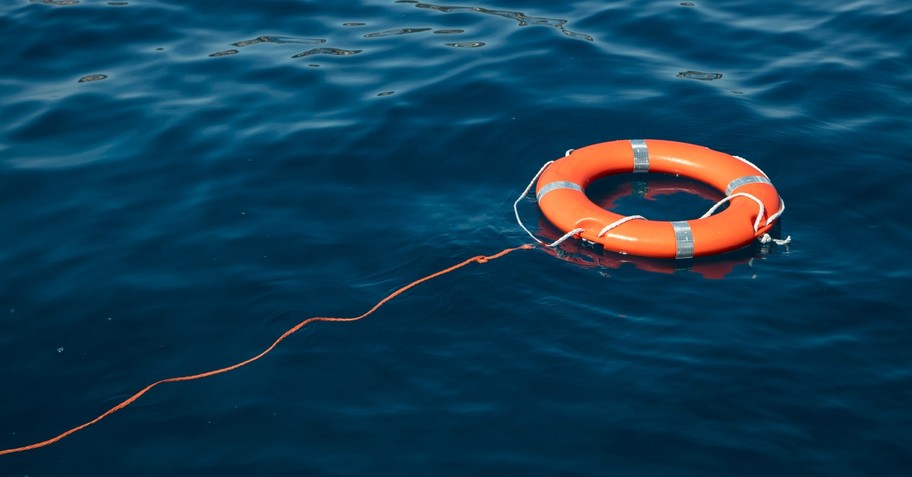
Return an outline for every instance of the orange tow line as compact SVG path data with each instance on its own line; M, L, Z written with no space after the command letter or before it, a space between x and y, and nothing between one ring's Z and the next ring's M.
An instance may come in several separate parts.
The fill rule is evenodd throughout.
M400 288L383 298L367 311L360 315L352 317L310 317L300 322L282 334L268 347L256 355L232 365L196 374L167 378L152 383L103 413L91 420L67 430L54 437L25 446L0 450L0 455L11 454L41 448L57 442L77 432L95 424L118 411L128 406L152 389L162 384L176 382L196 380L229 372L254 362L268 354L281 342L308 324L316 322L351 322L360 320L370 315L386 303L417 285L454 271L472 263L482 264L504 256L514 251L530 249L534 247L529 244L505 249L495 254L486 256L482 255L476 256L449 267L416 280Z

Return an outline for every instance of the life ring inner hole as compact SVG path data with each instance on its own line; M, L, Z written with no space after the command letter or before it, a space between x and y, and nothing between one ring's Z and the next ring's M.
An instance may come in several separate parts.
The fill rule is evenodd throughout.
M631 173L611 175L594 181L585 190L586 196L593 202L603 208L624 216L641 215L650 220L667 221L689 220L699 218L717 202L725 197L723 193L705 183L690 178L658 173ZM725 208L727 204L717 210L716 214Z

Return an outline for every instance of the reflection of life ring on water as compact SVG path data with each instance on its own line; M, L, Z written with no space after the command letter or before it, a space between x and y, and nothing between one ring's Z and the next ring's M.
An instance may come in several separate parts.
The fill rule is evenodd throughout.
M688 258L718 254L744 247L770 230L784 210L784 205L768 177L758 168L744 159L692 144L659 140L624 140L596 144L576 150L546 167L538 179L536 193L539 206L548 220L563 232L603 246L607 250L628 254L659 258ZM652 221L636 215L625 217L598 206L585 195L585 190L593 181L606 176L631 172L651 172L677 175L703 182L724 193L726 197L701 218L677 221ZM730 202L729 208L712 215L725 202Z
M555 247L541 247L545 252L561 260L586 268L620 269L626 265L647 272L670 274L681 272L693 272L709 279L722 279L734 270L737 265L747 264L754 255L755 251L751 252L747 249L709 257L703 257L692 260L672 260L619 254L602 250L599 246L588 245L582 241L566 241ZM558 240L564 234L542 217L539 221L538 235L550 241Z
M622 207L621 203L626 199L631 198L643 199L649 201L659 201L664 196L669 196L675 194L684 194L697 201L714 204L724 197L722 193L701 182L665 174L619 174L603 178L591 184L585 191L588 198L603 209L612 210Z

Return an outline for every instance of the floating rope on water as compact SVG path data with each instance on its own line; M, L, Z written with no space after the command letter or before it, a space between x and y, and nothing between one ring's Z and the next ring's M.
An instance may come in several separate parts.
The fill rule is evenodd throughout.
M586 229L581 228L576 228L567 232L561 237L549 244L541 240L532 233L523 223L518 210L519 203L527 196L537 180L547 167L555 161L548 161L539 170L532 179L528 185L516 200L513 205L514 212L518 225L534 240L540 245L551 248L556 248L561 244L569 239L577 236ZM574 149L568 149L565 156L571 154Z
M0 449L0 455L11 454L41 448L57 442L77 432L95 424L118 411L123 409L157 386L167 383L181 382L201 379L229 372L250 364L268 354L284 340L307 325L316 322L351 322L360 320L370 315L389 301L416 286L433 279L449 273L473 263L483 264L502 257L514 251L532 249L532 245L527 244L516 247L508 248L492 255L481 255L472 257L454 265L411 282L386 296L380 300L372 307L361 315L350 317L312 317L305 319L286 331L276 339L265 349L252 357L231 365L196 374L167 378L152 383L95 418L65 431L54 437L28 445L14 448Z

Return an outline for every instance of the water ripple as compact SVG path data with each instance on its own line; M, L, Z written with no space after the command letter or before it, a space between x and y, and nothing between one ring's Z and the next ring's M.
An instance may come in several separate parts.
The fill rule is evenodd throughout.
M550 26L558 29L565 35L572 38L589 41L595 41L591 35L572 31L565 28L568 21L564 19L535 16L528 15L519 11L499 10L480 7L450 6L426 3L410 0L396 0L396 3L414 4L416 8L428 9L445 13L475 13L506 18L516 21L519 26L527 26L531 25L540 26Z
M692 79L706 81L710 81L722 78L724 76L719 73L712 73L696 71L689 70L678 73L676 76L680 78Z
M80 0L29 0L29 3L39 3L57 6L68 6L80 4Z
M82 77L77 81L80 83L98 81L106 79L108 76L104 74L91 74Z
M423 32L431 30L431 28L397 28L395 29L387 30L379 32L369 33L362 36L365 38L377 38L410 34Z
M349 50L337 48L330 48L323 47L319 48L315 48L293 55L292 58L297 58L315 55L323 55L346 56L354 55L362 52L364 50Z
M217 52L212 53L208 56L210 57L220 57L234 55L239 53L239 50L233 49L229 50L225 50Z
M320 38L300 38L276 36L262 35L253 39L240 41L231 44L238 47L244 47L256 44L263 43L288 44L324 44L328 40Z
M453 43L446 43L444 45L459 48L476 48L484 46L486 44L483 42L457 42Z

